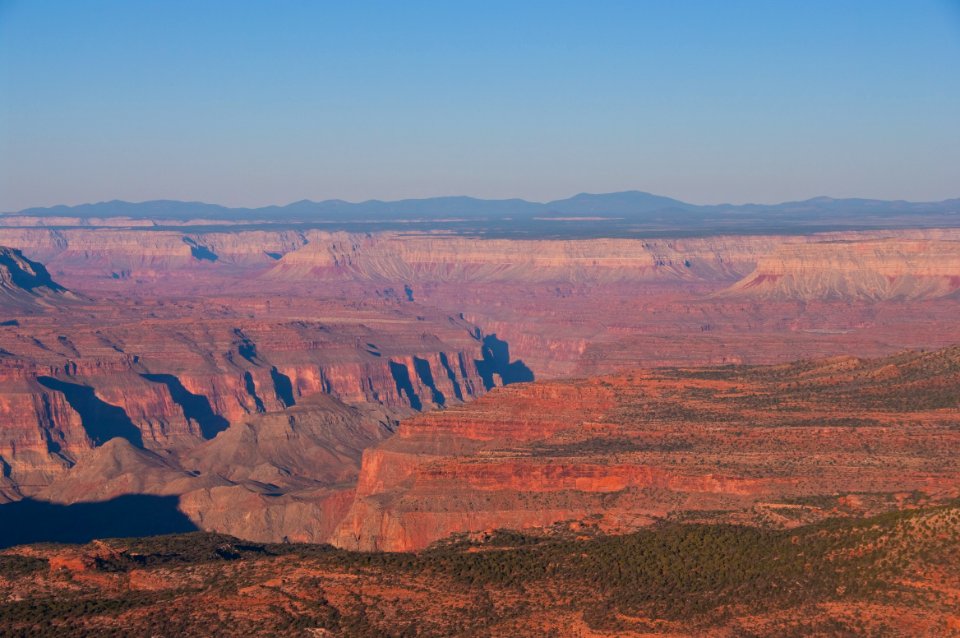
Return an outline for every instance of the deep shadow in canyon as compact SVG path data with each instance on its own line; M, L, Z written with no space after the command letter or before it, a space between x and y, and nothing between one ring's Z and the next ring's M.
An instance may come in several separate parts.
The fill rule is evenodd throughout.
M144 536L195 531L199 529L178 509L178 496L127 495L104 501L64 505L29 499L0 505L0 548L22 544L44 542L83 543L99 538Z
M398 395L406 395L409 402L412 408L419 411L423 408L422 402L413 387L407 367L401 363L391 361L389 365L391 374L395 383Z
M213 411L206 396L193 394L187 390L176 376L168 374L142 374L141 376L149 381L162 384L166 386L173 400L183 409L184 415L187 419L196 421L200 428L202 437L206 439L212 439L220 432L228 428L229 422L224 418Z
M257 413L264 413L266 410L265 406L262 400L258 395L256 391L256 385L252 375L249 371L245 371L243 376L245 389L250 397L254 400Z
M445 405L446 401L445 397L441 391L437 388L431 371L429 362L423 358L414 357L413 362L415 371L421 383L431 390L432 397L432 401L440 406Z
M189 238L184 237L183 241L190 246L191 256L198 261L203 261L216 262L220 257L206 246L199 244L195 241Z
M457 399L462 401L464 397L462 389L455 373L451 366L448 358L445 353L441 352L439 355L439 359L447 377L450 381L453 387L455 396Z
M496 334L491 334L483 337L482 360L475 360L477 370L483 382L485 389L490 390L496 387L494 375L499 376L503 385L534 381L534 373L522 360L510 361L509 344L504 340L498 338Z
M282 373L274 366L270 372L272 380L274 384L276 397L282 404L285 408L294 406L296 403L294 396L293 387L290 377Z
M14 252L27 267L26 271L22 266L12 255L7 252L0 254L0 268L7 272L12 284L25 291L31 292L38 288L45 288L57 292L65 292L66 288L53 281L46 267L42 264L24 257L18 250Z
M124 438L137 448L143 448L142 434L122 408L107 403L97 397L92 387L62 381L52 377L42 376L37 378L38 383L45 387L62 393L70 405L80 416L82 425L95 446L99 446L116 437Z

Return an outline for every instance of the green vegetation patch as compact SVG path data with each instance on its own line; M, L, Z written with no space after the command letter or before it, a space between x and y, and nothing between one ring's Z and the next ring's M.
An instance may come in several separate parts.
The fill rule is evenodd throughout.
M17 554L0 554L0 576L9 579L14 579L29 575L36 572L48 570L48 561L42 558L30 556L25 556Z

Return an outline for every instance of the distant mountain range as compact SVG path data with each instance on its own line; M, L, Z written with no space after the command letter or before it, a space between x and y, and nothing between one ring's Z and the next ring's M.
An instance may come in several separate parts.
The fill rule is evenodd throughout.
M542 204L519 199L491 200L460 196L390 201L372 200L354 203L341 200L310 201L304 200L285 205L254 208L232 208L208 203L160 200L135 203L120 201L26 209L9 215L43 218L60 217L85 219L120 218L155 221L164 225L199 220L219 222L316 224L355 229L371 225L437 228L493 234L589 234L592 228L603 234L632 234L638 232L678 230L705 231L758 232L823 229L960 226L960 198L934 202L916 202L824 197L778 204L696 205L638 190L603 194L583 194Z

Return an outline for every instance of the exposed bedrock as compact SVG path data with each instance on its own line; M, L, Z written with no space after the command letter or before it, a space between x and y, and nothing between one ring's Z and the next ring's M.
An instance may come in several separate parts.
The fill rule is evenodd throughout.
M749 274L763 260L775 255L781 246L823 245L835 241L852 242L887 238L917 242L960 239L960 231L949 229L849 232L802 236L728 236L664 239L508 240L392 233L360 234L317 231L258 231L252 230L188 233L178 231L104 228L67 229L21 228L0 228L0 243L21 249L29 258L44 262L51 273L66 278L66 286L113 289L127 279L146 283L191 275L186 285L216 277L242 277L256 271L271 280L340 279L391 282L408 301L417 298L417 283L498 281L523 282L709 281L733 282Z
M876 360L839 358L768 367L642 371L578 381L542 382L499 389L469 404L403 421L396 436L365 452L354 503L330 540L350 549L400 551L421 549L454 533L487 532L500 528L531 529L572 521L622 533L664 518L691 517L789 526L839 513L864 513L874 508L895 507L912 493L935 499L953 498L960 492L960 441L954 421L960 402L953 388L960 382L960 350L954 348L927 354L909 353Z
M257 415L236 424L213 439L182 452L138 449L123 438L114 438L83 455L73 467L31 493L32 499L62 505L92 502L104 502L134 494L177 498L179 508L198 529L221 531L251 539L319 542L327 538L349 507L363 449L383 440L393 430L397 413L378 405L348 405L324 394L309 396L296 406L283 411Z
M187 349L182 349L185 333L182 326L174 333L154 332L150 350L133 356L117 352L101 357L80 339L70 342L79 354L50 351L35 352L33 342L15 357L0 359L0 365L11 366L0 379L0 411L3 426L0 435L0 455L8 467L7 474L25 486L44 482L43 477L66 469L90 450L117 436L136 446L154 450L187 450L255 415L293 409L313 394L325 394L349 403L378 404L402 414L455 403L483 392L485 387L474 361L481 359L481 346L464 328L453 344L432 336L410 345L410 350L381 347L376 355L368 351L367 340L384 341L383 336L365 331L361 341L331 339L328 330L301 326L285 331L281 325L270 328L290 340L259 343L257 360L248 362L232 346L232 331L223 330L219 336L207 326L205 343L191 339ZM397 386L397 370L404 370L405 386Z
M885 239L872 241L839 241L779 246L771 255L761 257L753 273L719 294L723 296L772 299L905 300L929 299L954 295L960 290L960 241L945 241Z
M59 303L67 303L72 300L76 300L76 296L54 280L43 264L29 259L19 250L0 245L0 322L8 324L17 320L10 318L22 313L34 314Z
M401 417L458 404L513 379L505 372L516 361L498 359L495 373L482 368L487 358L480 328L454 315L422 307L399 307L392 301L328 299L272 291L266 295L240 295L230 298L139 298L137 294L68 299L35 312L20 312L0 327L0 501L28 500L53 507L110 502L136 494L175 499L193 526L257 539L319 541L328 537L349 506L363 450L389 437Z
M95 286L97 278L108 284L128 279L144 279L169 278L185 271L193 271L196 277L219 273L237 275L240 270L259 267L267 267L276 261L276 257L306 245L308 239L298 231L245 231L241 233L187 233L175 231L129 230L112 228L55 230L35 228L9 228L0 228L0 246L7 240L11 246L20 248L31 258L43 262L51 273L64 275L72 283L80 283L88 287Z

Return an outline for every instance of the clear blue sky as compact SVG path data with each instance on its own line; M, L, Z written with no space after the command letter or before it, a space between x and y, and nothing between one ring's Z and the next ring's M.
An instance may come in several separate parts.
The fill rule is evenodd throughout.
M451 194L548 200L584 191L646 190L698 203L779 201L821 195L933 200L960 196L960 0L834 0L551 2L494 1L274 2L158 0L0 0L0 209L115 199L175 198L238 205L285 203L303 198L384 199Z

